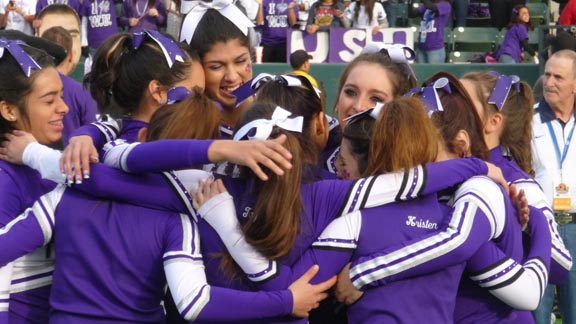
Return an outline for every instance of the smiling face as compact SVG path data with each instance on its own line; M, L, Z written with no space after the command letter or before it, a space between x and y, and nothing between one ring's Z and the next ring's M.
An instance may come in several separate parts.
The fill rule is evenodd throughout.
M530 20L530 14L528 8L524 8L526 7L519 9L518 14L519 20L524 23L528 23Z
M378 103L387 102L391 101L394 97L393 86L388 73L384 68L377 64L373 63L364 62L359 64L351 70L343 85L338 97L336 106L336 110L340 124L343 128L347 122L343 120L357 113L373 107Z
M16 121L15 126L18 129L30 132L37 140L40 144L51 144L59 141L62 137L63 125L62 121L64 116L68 111L68 107L64 102L62 98L63 92L63 86L59 74L55 68L46 68L37 72L30 93L25 100L25 104L27 108L27 123L24 117L17 108L14 111Z
M206 93L214 100L218 102L225 108L234 108L237 99L230 93L246 82L252 79L252 68L249 50L246 46L243 46L239 40L235 39L224 42L215 43L209 51L205 53L202 63L206 78Z

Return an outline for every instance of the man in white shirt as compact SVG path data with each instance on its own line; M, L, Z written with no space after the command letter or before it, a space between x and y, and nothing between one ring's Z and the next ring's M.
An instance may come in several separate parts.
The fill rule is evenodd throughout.
M29 35L33 35L34 31L32 27L32 23L36 14L36 0L0 0L0 27L4 27L8 30L17 30Z
M576 256L576 145L571 145L575 127L576 60L576 52L569 50L560 50L552 55L546 63L543 81L543 98L537 106L533 120L532 150L535 178L542 188L550 204L554 209L560 235L572 256ZM572 267L565 281L557 287L558 299L563 323L576 323L576 268ZM549 285L540 306L534 313L538 324L549 323L554 296L554 286Z

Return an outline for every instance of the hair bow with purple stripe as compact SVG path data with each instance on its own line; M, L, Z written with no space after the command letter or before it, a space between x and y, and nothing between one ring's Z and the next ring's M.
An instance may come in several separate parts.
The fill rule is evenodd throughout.
M167 64L171 68L176 61L184 62L185 55L183 51L175 41L168 37L157 31L151 30L146 30L146 31L135 33L133 35L132 45L135 50L139 49L144 42L145 38L149 37L156 42L161 49L165 57Z
M17 62L25 75L29 78L33 69L42 69L40 65L19 45L25 45L24 41L16 40L9 40L5 38L0 38L0 60L6 53L7 50L11 55Z
M497 72L493 71L489 73L498 77L494 87L488 99L488 103L493 104L497 107L498 111L501 111L508 97L508 96L513 84L515 87L517 92L520 93L520 78L516 75L502 75Z
M421 93L421 100L424 105L429 111L431 113L438 111L443 111L443 106L441 102L440 98L438 94L438 90L443 90L448 93L452 93L449 82L448 78L444 77L438 79L431 84L426 87L414 88L407 92L404 96L407 97L411 97L417 94Z

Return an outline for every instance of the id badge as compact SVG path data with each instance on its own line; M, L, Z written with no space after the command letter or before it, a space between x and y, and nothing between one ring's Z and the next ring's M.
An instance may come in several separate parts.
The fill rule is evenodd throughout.
M572 207L570 192L570 188L564 183L561 183L555 187L555 193L553 201L553 209L557 211L563 211L570 210Z

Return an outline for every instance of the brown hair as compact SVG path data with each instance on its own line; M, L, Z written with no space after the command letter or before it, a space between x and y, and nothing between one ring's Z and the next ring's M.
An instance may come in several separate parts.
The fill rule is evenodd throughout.
M346 66L339 79L337 96L339 96L345 83L352 70L358 65L365 63L377 64L387 71L388 76L391 80L393 88L393 96L397 97L402 95L417 85L416 80L412 75L409 65L407 64L394 63L385 50L375 53L362 54L358 56ZM338 103L336 100L335 111Z
M72 37L69 31L64 28L60 26L54 26L44 31L41 37L49 40L57 44L62 46L67 52L69 55L72 51Z
M476 90L476 95L481 99L482 107L486 119L494 114L499 113L503 115L503 128L500 137L500 145L509 150L515 160L523 171L533 176L531 148L532 129L531 122L534 111L533 107L534 101L530 87L526 82L520 82L520 91L517 91L515 86L512 85L510 91L501 111L500 112L494 104L488 104L488 99L495 86L498 79L496 75L486 72L472 72L465 75L461 78L472 82Z
M374 118L368 114L364 114L357 117L347 123L343 130L342 138L348 140L351 152L358 165L358 173L364 175L368 164L368 159L372 134L372 130L375 122Z
M489 151L484 140L482 123L478 114L474 107L471 99L457 78L451 74L446 72L438 72L425 81L425 85L431 84L439 78L446 77L449 81L451 93L438 89L440 100L443 106L443 111L437 111L432 114L431 118L443 139L447 149L452 152L462 156L466 153L460 145L455 139L459 131L464 130L467 132L470 140L470 150L472 155L487 161L489 157Z
M437 155L438 139L436 130L419 99L400 97L386 104L382 110L372 129L372 139L370 143L370 153L368 157L368 164L363 176L382 174L411 168L417 165L434 161Z
M278 176L269 170L265 170L269 178L269 181L261 181L254 177L258 198L253 213L243 229L247 242L266 257L270 259L277 259L288 254L293 247L296 237L301 230L301 221L303 206L300 188L304 171L304 166L302 154L302 145L305 136L301 133L290 132L275 126L270 138L275 138L283 134L287 135L287 140L284 145L292 153L292 169L286 170L284 176ZM258 119L270 119L277 105L266 103L254 103L241 117L238 124L238 129L249 122Z
M307 78L303 76L290 75L301 80L303 86L288 86L279 80L268 81L260 87L256 93L254 103L266 103L281 107L291 112L295 116L303 116L304 120L303 127L303 135L300 140L302 144L301 150L303 151L302 156L306 162L316 164L318 157L318 152L324 149L316 147L312 136L307 134L312 131L311 121L320 113L324 111L324 106L320 97L319 97Z
M202 92L199 88L195 88L193 96L182 101L171 104L165 105L157 110L151 118L148 128L146 141L151 141L163 139L212 139L220 137L219 130L220 115L217 108L213 102L206 96Z

